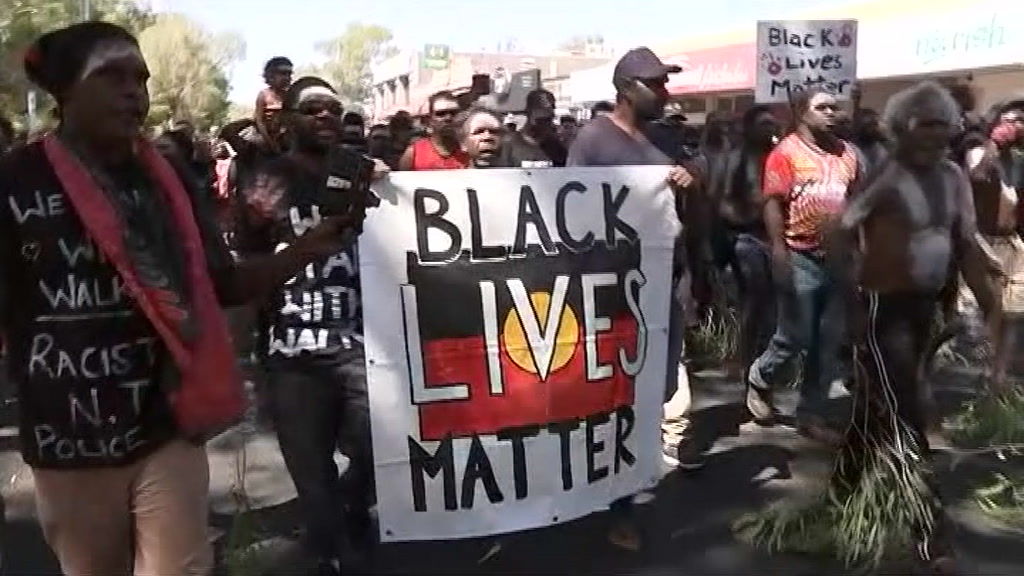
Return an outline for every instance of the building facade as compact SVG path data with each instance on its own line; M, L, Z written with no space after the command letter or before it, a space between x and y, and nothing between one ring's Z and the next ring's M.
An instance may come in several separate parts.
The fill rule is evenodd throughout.
M794 15L780 15L785 19L858 19L857 74L862 90L862 106L880 109L891 95L921 79L951 82L970 77L979 97L980 110L1024 90L1024 3L995 0L968 2L960 0L860 0ZM740 113L754 102L753 94L758 68L755 22L743 27L704 37L692 37L651 47L666 61L684 66L684 71L671 79L669 89L674 98L682 102L692 123L700 124L709 112ZM581 106L615 97L611 79L614 61L605 65L572 74L568 83L571 101Z
M372 114L375 121L383 121L402 109L415 115L427 113L427 101L430 95L443 90L457 92L470 90L474 75L483 74L493 77L534 69L540 70L541 84L553 92L559 104L570 101L566 85L571 73L598 66L608 61L608 56L564 54L534 55L496 52L463 53L450 51L434 46L428 46L421 50L406 50L372 67L373 91Z

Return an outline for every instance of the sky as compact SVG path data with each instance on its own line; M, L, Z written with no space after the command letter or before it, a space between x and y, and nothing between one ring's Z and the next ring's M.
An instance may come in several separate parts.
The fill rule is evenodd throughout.
M233 31L242 35L247 45L246 57L232 69L232 102L249 103L262 86L262 63L276 55L288 55L298 66L318 59L314 43L340 35L351 21L382 25L390 29L399 48L420 49L427 43L450 44L455 51L494 51L499 41L514 40L521 53L541 54L553 49L561 42L577 34L601 34L610 46L624 49L643 44L655 45L692 35L726 32L743 26L753 27L757 19L786 18L806 9L842 0L646 0L514 0L510 1L448 0L148 0L155 11L184 13L212 32Z

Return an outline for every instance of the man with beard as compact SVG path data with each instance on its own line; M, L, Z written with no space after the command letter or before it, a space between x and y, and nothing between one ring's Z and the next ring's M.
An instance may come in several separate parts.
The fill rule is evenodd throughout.
M865 108L857 111L854 120L854 128L853 141L858 147L865 162L865 172L869 174L882 166L888 156L885 137L882 131L878 113L874 109Z
M504 164L511 167L560 167L565 165L567 153L566 148L559 139L554 121L555 113L555 99L552 93L543 89L536 89L527 94L526 101L526 123L522 130L508 133L502 146L505 157Z
M576 118L570 115L564 115L559 118L558 135L563 145L567 150L575 139L579 128L579 124Z
M715 164L730 150L731 142L732 121L730 117L721 112L713 112L708 115L701 143L701 151L710 164Z
M416 128L414 120L412 116L408 111L400 110L393 115L388 121L388 125L393 147L392 153L397 161L404 153L414 138L416 133Z
M431 96L429 100L430 132L429 137L416 140L406 149L399 162L399 170L405 171L440 170L460 169L468 166L468 159L460 145L453 120L459 111L458 99L450 92L442 91Z
M744 140L741 146L729 152L722 162L713 167L709 192L713 213L717 219L725 259L731 266L739 288L740 326L738 360L739 366L746 367L764 350L775 326L775 306L767 232L764 227L763 169L767 157L777 141L780 130L779 123L768 106L756 105L746 111L742 118L742 133Z
M777 416L772 400L772 387L782 384L784 376L795 360L805 351L796 428L801 434L826 444L836 445L842 437L825 423L824 410L831 384L838 374L839 352L843 342L844 305L834 275L825 266L824 233L843 211L847 195L862 169L852 146L837 137L833 131L839 110L835 97L819 88L796 93L792 106L797 129L778 144L768 156L765 164L762 193L765 198L764 219L771 250L772 276L776 288L778 317L776 331L767 348L748 368L747 406L756 422L771 425Z
M370 157L382 160L387 165L393 169L397 169L397 163L401 155L394 152L394 145L390 130L388 126L384 124L376 124L370 128L367 138L367 153Z
M597 116L581 130L569 151L567 166L670 165L668 180L676 194L677 211L688 226L698 215L698 211L685 209L700 193L700 183L687 168L678 165L645 136L644 129L648 123L661 117L668 95L667 87L668 75L680 72L679 66L665 64L647 47L629 50L616 65L612 76L618 98L611 114ZM682 234L676 244L673 280L673 296L670 309L668 362L663 429L663 452L665 461L685 469L697 469L703 465L703 459L693 443L685 441L691 431L686 415L690 404L689 384L685 369L679 369L683 353L685 306L690 297L686 272L686 260ZM631 512L632 498L625 498L612 503L612 511L619 517L608 536L614 545L635 550L643 543Z
M361 114L354 112L346 112L342 120L342 127L341 144L353 151L359 154L366 154L368 151L368 143L365 132L365 121Z
M244 264L235 264L221 241L203 192L192 189L140 134L149 109L148 70L135 38L122 27L89 21L43 35L25 52L25 75L55 97L61 112L58 129L0 159L0 318L11 347L7 375L18 387L22 456L33 469L38 515L45 536L67 576L134 574L208 574L213 568L212 550L207 539L208 462L203 441L236 422L245 406L241 381L222 305L237 305L266 296L312 261L340 251L356 237L352 218L327 218L288 249Z
M369 535L369 508L372 502L372 463L356 245L347 248L312 264L275 294L269 305L268 330L262 337L270 407L283 456L298 493L299 503L307 529L307 544L323 575L340 574L341 557L352 537L366 546ZM289 153L257 169L252 179L244 183L240 194L244 205L236 236L242 258L264 255L297 243L327 214L339 211L339 204L347 200L348 211L359 212L369 183L350 179L343 188L329 184L337 180L329 164L333 147L340 146L342 106L334 89L322 79L304 76L288 89L282 105L291 140ZM333 456L339 446L351 461L342 486Z
M959 123L959 108L946 90L933 82L923 82L893 96L886 107L885 122L895 137L893 157L864 191L854 194L832 239L830 261L850 300L859 299L860 320L855 338L860 366L853 418L834 476L839 507L869 485L860 476L896 474L909 479L925 456L927 412L918 371L951 262L955 261L990 320L999 316L999 302L989 278L990 261L979 244L970 186L962 170L947 158L949 143ZM944 533L938 492L927 483L908 482L916 494L893 494L893 506L923 506L930 521L923 520L921 510L906 513L919 521L913 528L917 552L932 574L954 574L955 570L948 534Z

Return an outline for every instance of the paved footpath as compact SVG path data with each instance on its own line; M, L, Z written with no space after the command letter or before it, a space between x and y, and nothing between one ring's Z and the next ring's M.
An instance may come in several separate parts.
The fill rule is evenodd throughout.
M620 552L605 543L606 516L600 513L569 524L502 537L459 541L385 545L380 547L367 568L369 574L458 575L467 574L693 576L759 575L800 576L844 574L835 564L801 556L768 556L735 540L730 525L740 515L781 497L814 495L830 473L831 455L782 426L768 429L741 422L741 387L708 371L694 380L697 425L714 443L706 468L694 474L670 473L658 487L654 500L639 509L649 533L648 546L640 553ZM296 536L299 529L292 487L272 434L247 423L211 442L211 537L222 551L237 503L232 491L239 467L244 465L246 492L255 512L249 517L260 541L245 574L289 575L303 573ZM965 574L984 576L1024 576L1024 534L1001 529L984 518L970 499L969 482L999 463L975 457L958 461L955 472L950 471L951 455L940 456L937 463L956 528L956 542ZM18 458L9 427L0 439L0 480L7 507L5 574L59 574L34 519L31 475ZM938 388L948 412L970 392L972 377L962 374L945 374ZM788 390L779 399L784 410L792 407L796 396ZM836 410L843 409L845 398L836 398ZM218 572L231 573L222 561Z

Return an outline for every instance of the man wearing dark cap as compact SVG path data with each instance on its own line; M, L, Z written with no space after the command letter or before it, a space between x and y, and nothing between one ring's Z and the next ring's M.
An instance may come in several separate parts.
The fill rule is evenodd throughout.
M351 540L368 545L370 504L372 493L372 462L357 253L354 246L312 263L304 271L277 290L268 303L262 357L267 376L270 406L282 453L297 490L310 554L322 576L341 573L342 555ZM364 188L369 182L335 173L336 164L362 157L352 152L342 154L342 106L335 90L319 77L298 78L283 98L283 119L291 140L286 154L257 169L240 191L242 210L236 226L236 242L243 259L266 257L285 246L296 245L321 218L338 209L336 198ZM350 459L342 488L334 455L339 447ZM324 188L324 174L330 174Z
M681 72L681 67L663 63L650 49L643 47L628 51L615 66L613 80L617 94L614 111L609 115L596 117L581 130L569 151L568 166L671 165L667 178L677 197L677 208L688 229L692 220L699 217L698 210L693 209L700 195L700 182L691 172L653 144L644 133L649 123L661 117L668 98L667 83L669 74ZM690 298L683 237L676 244L673 298L671 303L665 414L663 425L664 454L666 462L684 469L696 469L703 465L702 459L691 443L683 442L689 427L685 416L690 404L688 380L685 369L679 369L683 351L684 305ZM609 536L613 543L625 548L635 548L640 545L638 531L628 511L631 499L627 498L613 503L612 509L622 514Z
M508 159L507 166L514 167L558 167L565 166L567 153L566 149L558 136L554 122L555 114L555 99L552 93L543 89L535 89L526 95L526 124L523 129L509 134L502 149Z
M240 419L245 400L222 307L264 297L315 259L336 253L352 242L358 225L351 216L327 219L292 246L270 257L235 266L223 245L202 192L193 189L140 133L149 108L148 69L134 37L120 27L91 21L44 34L25 55L26 76L53 95L61 112L58 130L0 159L0 319L9 343L8 377L18 386L21 453L34 472L38 512L44 534L67 576L142 574L202 575L212 570L212 554L207 538L207 496L209 473L204 440Z
M614 67L613 80L617 93L616 104L612 113L606 116L597 116L580 132L569 153L568 164L578 166L597 166L671 164L671 159L654 147L643 134L646 124L660 118L668 97L666 86L669 74L681 72L680 66L664 64L649 48L637 48L626 53Z

